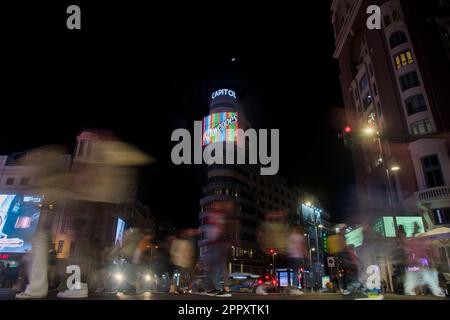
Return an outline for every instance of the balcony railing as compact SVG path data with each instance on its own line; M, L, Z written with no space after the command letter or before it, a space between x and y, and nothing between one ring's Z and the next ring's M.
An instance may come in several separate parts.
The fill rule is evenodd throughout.
M442 187L433 188L420 191L415 194L417 194L420 201L426 201L439 199L446 198L450 198L450 187L446 186L442 186Z

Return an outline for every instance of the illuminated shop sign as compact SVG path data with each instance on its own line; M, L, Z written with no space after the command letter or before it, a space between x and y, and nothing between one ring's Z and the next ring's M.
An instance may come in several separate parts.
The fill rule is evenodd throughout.
M236 138L238 126L238 113L234 112L223 112L210 115L204 118L203 123L203 146L213 143L218 142L231 142L236 141Z
M40 203L42 200L42 196L25 196L13 194L0 194L0 254L4 255L10 253L25 253L30 251L32 247L31 239L35 232L36 232L40 216Z
M212 94L211 98L214 99L218 97L223 96L231 97L235 99L237 99L236 94L236 92L232 90L226 89L221 89L212 93Z

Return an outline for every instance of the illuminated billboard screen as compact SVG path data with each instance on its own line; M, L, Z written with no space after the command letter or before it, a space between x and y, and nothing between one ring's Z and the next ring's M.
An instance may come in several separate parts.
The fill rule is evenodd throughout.
M394 221L394 217L390 216L385 216L387 217L382 217L378 219L375 223L373 227L373 230L378 233L385 237L396 237L396 231Z
M40 216L40 205L42 201L42 197L38 196L26 196L10 194L0 194L0 253L25 253L30 251L32 247L31 238L33 236L37 229Z
M115 245L121 247L123 246L123 241L125 226L125 222L123 219L119 218L118 217L117 223L115 239Z
M203 119L203 146L218 142L233 142L237 140L236 138L238 126L238 112L221 112L219 113L211 114Z
M402 225L406 233L407 238L408 237L412 237L414 233L414 229L416 224L418 225L418 233L422 233L425 232L422 217L416 216L405 217L399 216L400 217L396 217L397 226L398 226Z
M352 245L356 248L362 245L363 243L363 227L356 229L346 234L345 233L346 244L348 245Z

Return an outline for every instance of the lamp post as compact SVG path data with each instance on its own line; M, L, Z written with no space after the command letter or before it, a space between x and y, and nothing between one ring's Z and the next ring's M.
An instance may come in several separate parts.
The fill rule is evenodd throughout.
M388 191L388 201L389 207L394 213L395 211L393 200L393 195L392 197L393 191L390 175L390 171L394 172L398 172L401 168L397 165L392 166L391 169L388 168L384 151L381 139L380 132L376 131L374 127L366 127L363 131L364 135L368 137L375 137L380 151L381 160L385 177L387 183Z

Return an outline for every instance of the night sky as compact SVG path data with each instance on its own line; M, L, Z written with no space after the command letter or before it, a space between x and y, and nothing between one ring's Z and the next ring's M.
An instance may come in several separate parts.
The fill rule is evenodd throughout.
M335 223L347 219L353 212L351 155L337 138L338 129L344 126L341 92L337 62L332 58L334 43L331 22L330 1L310 1L298 8L298 3L288 2L242 4L230 2L204 5L189 2L182 5L174 2L156 6L127 2L101 2L72 1L80 4L82 12L82 31L65 30L66 3L56 2L9 10L8 30L14 30L3 41L6 58L2 72L2 125L0 129L0 155L53 143L64 144L72 151L77 133L86 128L111 128L122 139L139 147L157 160L156 164L141 170L139 199L150 206L157 219L171 220L180 226L196 226L202 187L206 179L205 167L201 166L176 167L170 163L170 152L174 145L169 138L175 128L191 128L194 120L200 120L208 111L207 100L212 89L223 84L237 89L245 109L246 116L255 128L280 128L281 152L280 173L288 182L316 194L331 213Z

